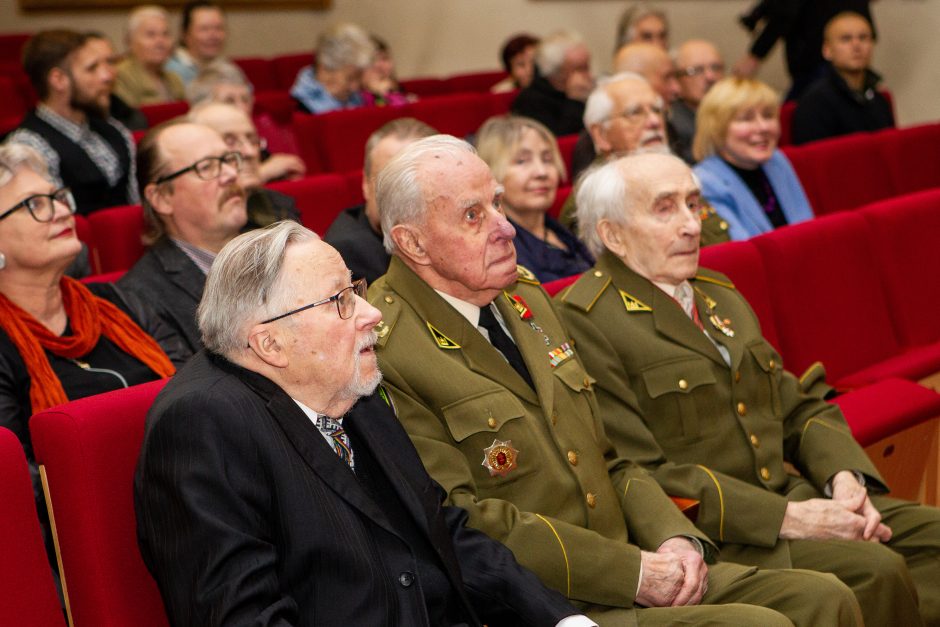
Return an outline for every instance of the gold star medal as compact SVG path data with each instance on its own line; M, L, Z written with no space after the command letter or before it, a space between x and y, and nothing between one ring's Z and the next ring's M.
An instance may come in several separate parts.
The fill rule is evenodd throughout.
M481 465L485 467L489 472L491 476L498 476L505 477L508 473L516 468L519 451L513 448L511 444L511 440L501 441L494 439L493 444L489 447L484 449L484 458Z

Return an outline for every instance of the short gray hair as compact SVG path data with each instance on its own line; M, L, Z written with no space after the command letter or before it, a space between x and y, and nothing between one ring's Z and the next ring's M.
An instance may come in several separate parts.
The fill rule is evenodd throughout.
M633 72L621 72L611 76L600 79L586 101L583 117L583 122L586 129L595 124L599 124L606 121L612 116L614 103L607 90L607 86L625 80L636 80L648 84L647 80L640 74Z
M338 70L350 65L363 70L371 64L375 51L375 47L367 32L357 25L352 23L345 22L333 25L318 36L316 48L316 66L329 70Z
M253 93L253 86L245 77L242 71L235 64L228 62L221 62L217 61L211 63L196 76L187 86L186 91L187 99L190 105L194 106L202 102L213 100L215 88L220 85L233 85L247 87L249 91Z
M287 220L240 235L228 243L216 257L208 274L202 299L197 312L198 322L204 346L210 351L229 357L245 347L248 329L251 325L271 316L273 311L290 297L280 290L281 271L287 247L292 243L317 239L315 233L295 222Z
M153 17L162 17L169 25L169 14L167 10L160 6L156 5L142 5L132 10L128 17L126 28L126 36L129 40L141 25L144 20Z
M579 33L568 30L556 32L543 39L538 46L535 61L540 74L547 78L557 73L563 65L566 53L573 48L580 45L584 45L584 41Z
M401 140L410 139L420 139L438 134L437 130L424 122L412 117L405 117L392 120L373 132L366 141L363 174L366 178L372 174L372 153L380 142L387 137L394 137Z
M449 135L434 135L414 142L406 147L382 169L376 182L376 200L379 211L385 249L391 254L396 253L396 246L391 236L392 227L401 224L413 224L424 220L427 208L421 177L422 163L429 158L437 158L447 155L457 157L476 154L475 148L465 141Z
M21 168L27 168L46 180L51 180L46 162L39 152L27 145L8 141L0 146L0 187L4 186L10 182Z
M630 43L634 43L636 35L636 24L647 17L652 16L659 18L668 29L669 22L666 14L663 10L656 9L642 2L639 2L626 8L621 15L618 25L615 51Z
M579 236L595 258L599 258L607 249L597 233L597 226L600 221L605 219L611 222L624 224L627 219L625 209L627 201L627 187L623 174L624 162L628 157L610 161L601 165L592 166L580 177L576 194L577 219Z

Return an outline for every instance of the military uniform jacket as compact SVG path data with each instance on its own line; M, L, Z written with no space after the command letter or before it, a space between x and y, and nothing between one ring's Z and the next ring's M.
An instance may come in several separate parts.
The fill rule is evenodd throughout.
M496 304L528 367L536 389L532 389L482 334L395 256L386 275L369 288L370 301L383 312L376 354L400 420L413 440L428 471L447 491L449 503L469 510L469 524L510 546L519 562L535 572L543 582L592 612L601 607L632 622L632 602L639 583L640 549L655 550L664 540L680 534L704 538L642 469L615 457L597 417L593 386L548 297L529 272L521 268L519 280L496 299Z
M596 393L607 434L619 454L647 467L668 494L700 500L697 526L718 542L724 559L769 567L789 567L788 546L778 536L788 500L802 500L822 496L825 484L838 470L851 469L865 473L869 487L882 488L884 483L860 446L855 442L839 408L801 391L798 379L782 368L780 356L762 336L757 317L726 276L702 269L692 282L698 314L709 336L729 350L731 366L674 299L607 252L599 260L596 266L560 295L562 314L590 371L597 378ZM798 478L784 468L787 461L803 475Z

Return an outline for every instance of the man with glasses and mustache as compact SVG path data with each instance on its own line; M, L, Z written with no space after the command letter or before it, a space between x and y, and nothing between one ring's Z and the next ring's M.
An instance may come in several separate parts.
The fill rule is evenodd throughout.
M135 483L135 502L141 553L160 589L171 625L367 625L447 627L493 625L580 627L595 625L515 562L509 549L466 526L466 511L443 505L444 491L431 480L396 417L385 390L376 390L381 378L373 348L381 314L365 300L365 282L354 281L338 252L301 225L287 221L239 236L222 250L209 273L198 316L205 347L166 386L150 411Z
M137 168L147 231L144 238L151 247L117 284L122 288L135 293L151 304L163 320L175 330L192 353L202 348L201 336L196 324L196 309L202 294L207 273L219 251L242 230L247 221L246 194L238 177L244 161L241 153L231 150L220 135L209 127L180 121L171 121L153 129L140 141Z
M115 71L109 51L99 45L99 37L66 30L51 30L38 33L26 44L23 54L24 69L39 98L39 105L26 116L18 129L11 134L9 141L26 144L37 150L48 164L50 174L57 185L70 187L75 198L78 213L84 215L103 208L140 202L134 168L135 147L130 133L125 126L109 115L111 91L115 80Z

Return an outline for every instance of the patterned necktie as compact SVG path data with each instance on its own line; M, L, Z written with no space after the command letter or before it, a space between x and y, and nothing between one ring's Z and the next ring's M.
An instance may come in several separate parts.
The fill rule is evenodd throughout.
M324 415L317 415L316 424L317 428L327 437L332 441L335 453L354 470L354 459L348 436L340 423L332 418Z

